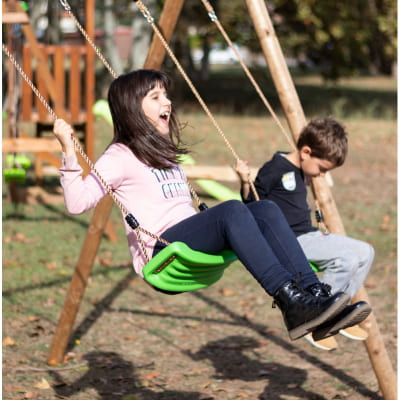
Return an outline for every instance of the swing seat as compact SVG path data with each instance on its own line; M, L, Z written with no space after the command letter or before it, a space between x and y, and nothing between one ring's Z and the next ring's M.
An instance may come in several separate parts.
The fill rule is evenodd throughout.
M4 174L5 182L9 183L12 182L21 183L25 183L26 177L26 172L24 169L20 168L6 168L8 169L4 169Z
M27 169L31 166L31 162L29 158L24 155L16 154L18 155L10 154L6 156L6 162L7 166L11 167L15 167L16 166L21 167L25 169Z
M237 256L230 250L225 250L218 254L208 254L190 249L185 243L176 241L170 244L153 257L143 268L144 279L153 286L163 290L175 292L183 292L192 291L204 288L218 281L222 276L225 270L233 261L237 260Z
M9 154L6 158L6 163L8 168L4 168L4 174L5 182L9 183L12 182L21 183L25 183L26 179L26 170L30 167L31 163L28 157L21 155Z

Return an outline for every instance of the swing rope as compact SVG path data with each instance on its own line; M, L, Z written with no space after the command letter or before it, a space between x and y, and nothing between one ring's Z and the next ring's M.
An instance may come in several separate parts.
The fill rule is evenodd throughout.
M102 62L115 80L118 77L116 73L112 68L98 48L93 41L89 36L86 31L79 22L73 13L70 6L66 0L60 0L60 2L69 16L74 22L79 30L88 42ZM190 183L191 182L187 182L190 191L197 204L199 209L202 210L206 209L207 207L205 203L201 202L197 194Z
M145 281L152 286L160 289L179 293L202 289L218 281L222 276L225 269L238 258L232 250L224 250L218 254L209 254L191 249L185 243L177 241L171 243L141 227L132 214L129 214L121 202L117 199L109 185L104 181L90 160L86 155L77 139L73 135L72 138L75 149L79 152L96 176L104 186L107 192L120 209L124 216L126 221L136 234L142 250L147 262L142 271ZM2 44L4 53L8 56L11 62L42 103L52 117L56 119L58 117L53 110L30 79L29 79L13 56L4 44ZM166 247L150 259L147 252L145 245L141 237L140 232L141 232L166 245Z
M145 18L152 26L171 58L172 58L178 69L186 81L203 108L209 117L236 159L239 160L239 158L230 144L228 140L218 125L215 119L202 99L194 86L178 61L159 30L154 23L154 19L144 5L141 3L141 8L139 8ZM73 20L77 27L106 67L114 78L114 80L117 76L115 72L106 60L72 12L71 8L66 0L60 0L60 2L68 14ZM192 195L201 211L207 208L205 203L201 202L196 192L188 180L187 183ZM254 195L258 196L255 189L254 187ZM251 182L249 182L251 187L253 187Z
M239 157L231 145L212 114L188 76L174 54L158 28L154 22L154 18L141 0L134 0L145 19L149 23L178 69L202 107L214 125L220 135L236 160L239 161ZM295 144L286 131L249 70L224 29L221 24L214 10L208 0L201 0L207 11L211 21L215 23L228 44L234 52L240 64L266 107L286 138L289 144L295 149ZM82 34L91 46L104 65L115 79L117 75L75 16L72 12L71 8L66 0L59 1ZM318 201L314 193L316 209L315 213L318 226L326 232L328 231L323 219L322 211L320 209ZM204 210L207 206L201 202L192 186L188 181L188 187L200 210ZM249 176L248 182L256 200L260 200L259 196L252 181Z
M219 20L215 11L208 0L201 0L209 16L211 21L215 23L220 32L236 56L242 68L245 72L250 81L266 107L270 111L271 115L283 133L292 149L296 151L296 146L292 137L287 132L282 125L276 114L267 100L264 95L258 84L244 62L240 54L235 47ZM329 232L327 227L324 221L323 216L313 185L311 185L315 204L315 216L319 229L327 233Z
M146 7L141 0L134 0L137 6L148 23L149 23L166 50L178 69L181 74L190 88L198 101L210 119L225 143L225 144L231 152L236 161L241 161L234 149L218 124L213 115L188 76L179 62L172 51L162 34L154 22L154 18L152 16L150 12ZM260 200L258 194L254 186L254 184L249 178L248 182L256 200Z
M213 8L208 0L201 0L203 4L207 11L211 21L215 23L221 33L228 44L236 56L242 68L245 72L250 81L266 107L269 111L274 120L279 127L289 143L294 150L296 148L293 139L287 132L284 128L262 91L255 79L247 67L242 58L240 54L235 47L220 22Z
M77 27L88 42L94 50L97 56L100 58L104 65L113 77L115 80L117 77L117 75L110 65L104 57L98 48L90 37L86 31L79 22L78 20L72 12L71 7L66 0L60 0L61 5L63 6L65 11L67 12L69 16L74 22Z
M92 162L88 157L82 148L77 138L73 134L72 138L75 148L79 153L92 171L96 176L112 199L121 211L125 219L131 228L135 231L143 253L148 261L151 260L149 256L142 238L140 232L144 233L152 238L161 242L167 246L171 243L141 227L136 219L124 206L115 195L112 189L99 173ZM37 88L23 70L12 54L11 54L3 42L2 44L2 48L4 52L8 57L18 72L35 94L51 116L55 119L59 118L42 95Z

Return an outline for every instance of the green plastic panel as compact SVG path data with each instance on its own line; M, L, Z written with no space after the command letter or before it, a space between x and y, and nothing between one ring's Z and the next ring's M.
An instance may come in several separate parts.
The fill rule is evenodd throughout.
M182 292L197 290L208 286L219 280L222 276L225 269L238 257L231 251L227 250L215 255L192 250L184 242L173 242L162 250L147 263L143 269L143 274L146 281L152 285L160 289L169 291Z
M4 169L3 173L4 173L5 182L10 183L10 182L25 183L26 177L26 172L24 169L20 168L6 168L8 169Z
M310 267L312 268L314 272L320 272L320 271L316 265L311 262L309 262Z

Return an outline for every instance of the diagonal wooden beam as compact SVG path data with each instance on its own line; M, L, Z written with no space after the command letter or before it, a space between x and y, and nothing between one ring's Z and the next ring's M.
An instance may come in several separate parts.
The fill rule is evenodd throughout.
M62 363L75 320L87 283L101 239L112 209L113 202L110 196L106 196L95 208L90 225L83 244L78 262L73 275L51 345L47 360L48 365L56 365ZM162 21L160 19L160 28L163 30L167 43L170 39L179 15L175 15L178 8L180 10L184 0L166 0L164 8L163 14L167 14ZM149 51L144 67L157 69L161 67L165 54L158 46L152 44ZM88 1L92 2L95 0L87 0L86 6L88 10ZM169 17L170 13L174 15L173 19ZM157 39L153 38L153 42Z
M166 1L163 8L159 21L158 26L166 41L169 42L171 38L185 0L176 0L174 1ZM146 69L157 69L161 68L166 52L166 50L157 35L153 35L153 37L147 57L144 64Z

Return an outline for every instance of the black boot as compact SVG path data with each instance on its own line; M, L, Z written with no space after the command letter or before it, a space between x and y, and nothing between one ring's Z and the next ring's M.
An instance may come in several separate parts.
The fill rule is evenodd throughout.
M273 298L275 302L281 310L290 338L293 340L297 339L305 335L319 325L334 317L344 309L349 300L349 296L342 293L338 293L329 297L316 297L307 292L303 289L294 281L289 281L278 290Z
M305 290L311 294L316 297L328 297L332 296L332 290L331 286L325 283L321 282L310 285Z
M312 334L313 339L317 341L328 337L337 334L340 330L357 324L363 321L371 312L371 308L365 301L361 301L354 304L348 306L342 311L338 314L332 319L325 322L321 325L316 327Z

